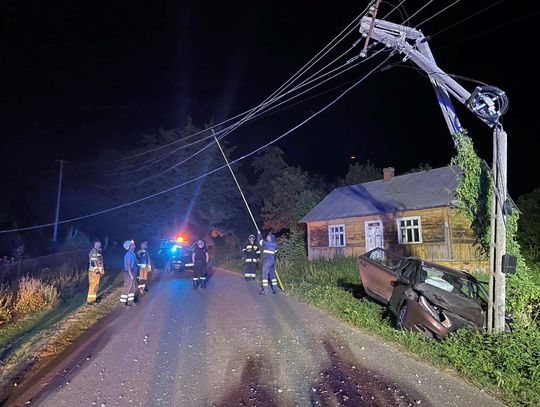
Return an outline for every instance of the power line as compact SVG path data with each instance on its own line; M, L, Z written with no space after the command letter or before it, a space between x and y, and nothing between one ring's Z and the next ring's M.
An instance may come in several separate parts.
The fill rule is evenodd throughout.
M379 64L343 92L336 98L301 122L278 137L250 152L230 162L230 164L234 164L243 160L253 155L277 142L300 127L328 109L340 100L353 89L362 83L370 76L377 71L392 57L393 52ZM204 178L228 166L225 164L190 180L142 198L110 208L104 210L58 222L59 224L63 224L85 219L100 215L130 206L139 203L175 190L181 187ZM0 234L32 230L54 225L54 223L36 225L27 227L4 230L0 230Z
M429 35L430 39L431 39L440 34L447 31L468 20L475 17L480 14L492 8L505 1L506 0L500 0L496 2L472 14L453 24L433 34Z
M335 59L316 72L292 89L282 94L271 99L268 103L259 105L260 110L265 107L287 95L315 81L324 77L349 64L349 62L310 81L309 80L344 56L354 48L354 45L347 50ZM115 172L107 172L106 174L121 176L141 171L165 159L175 153L183 149L201 142L207 139L215 137L213 135L209 135L194 142L186 144L156 158L145 161L141 164L147 164L142 166L138 165L137 168L125 171ZM217 132L217 135L230 129L234 124ZM201 133L205 131L213 131L213 127L211 127L197 133ZM351 31L350 31L345 35L349 35ZM228 135L232 130L227 133Z
M211 141L210 143L181 161L157 173L145 178L129 184L116 185L112 186L100 185L93 185L96 187L103 189L126 189L140 186L168 172L169 172L195 157L215 143L215 141ZM309 91L359 65L366 62L373 57L384 50L384 48L371 56L345 69L304 91L276 105L270 107L265 111L262 109L252 115L248 120L253 120L267 112L291 100L296 98ZM326 75L335 71L335 70L321 76L320 77L306 83L304 84L306 85ZM218 140L222 139L232 131L221 135ZM275 100L277 100L290 92L287 92ZM345 64L336 69L344 68L347 64Z
M435 48L434 50L438 50L450 47L468 41L472 39L486 34L508 26L527 19L535 16L540 14L540 9L534 12L515 19L510 21L488 29L454 42L444 45Z
M243 119L225 129L223 129L218 133L225 132L224 136L230 133L252 117L252 115L274 101L280 99L272 96L277 95L290 85L288 83L295 80L294 78L302 75L336 46L356 28L354 27L350 30L329 49L320 56L318 55L334 42L366 12L373 2L368 3L368 6L354 19L316 55L279 88L275 91L259 105L222 122L190 135L155 148L107 162L109 163L118 162L148 154L170 146L177 143L191 138L220 126L241 116L246 115ZM213 137L209 135L198 140L175 149L159 157L145 161L143 167L139 166L134 169L119 172L118 175L125 175L143 170L159 162L178 151ZM332 64L354 48L356 44L348 50L305 80L293 90L305 85L308 80ZM386 18L402 5L407 0L402 0L399 4L382 18ZM107 174L117 174L114 172L108 172ZM312 63L315 58L316 60Z
M148 160L140 164L134 169L127 169L121 170L117 172L105 172L105 174L110 175L114 175L121 176L134 173L148 168L162 161L173 154L177 152L186 148L202 142L213 137L211 136L206 136L198 140L181 146L167 153L153 159Z
M340 59L353 49L354 49L354 45L339 56L292 89L273 98L265 104L258 106L259 111L274 102L297 90L314 82L348 65L350 61L330 71L325 73L314 79L312 79L313 77ZM159 162L160 162L173 154L183 149L196 144L213 137L213 134L202 138L194 142L186 144L156 158L148 160L142 163L147 165L139 166L137 168L119 172L109 172L105 174L122 176L144 170ZM224 132L228 134L232 131L231 127L237 125L238 128L240 124L236 123L226 128L218 131L216 134L220 134ZM212 126L200 132L194 134L199 134L206 131L213 131ZM244 118L242 123L243 123L247 121L247 118Z
M246 114L248 114L256 109L270 99L281 92L283 88L288 86L290 82L295 80L299 76L303 74L305 70L309 69L344 39L342 38L326 52L323 51L327 48L339 38L344 32L348 30L351 25L353 25L366 13L373 2L372 0L360 14L355 18L320 51L313 57L301 68L267 98L256 107L248 110L222 122L212 126L202 131L183 138L146 151L134 154L111 161L109 162L118 162L141 156L170 146L177 143L193 137L204 132L215 128ZM319 55L324 52L324 54L319 57Z
M395 11L400 9L398 8L406 2L406 0L402 0L397 6L393 6L395 7L383 17L382 18L383 20L390 16ZM403 8L406 15L407 13L404 6ZM389 3L387 2L385 1L385 3Z
M355 29L355 22L365 14L373 2L372 0L367 7L316 55L272 94L256 107L206 129L183 138L149 150L115 160L109 162L117 162L136 157L153 152L193 137L206 131L211 130L227 122L246 114L244 118L220 132L225 132L224 136L230 133L247 121L257 112L276 100L278 100L277 95L289 86L295 80L306 72L334 48ZM201 139L183 146L154 159L147 160L144 166L119 173L118 175L125 175L148 168L180 150L203 141L212 136L206 136ZM311 82L305 83L310 79L317 74L322 71L353 49L355 45L338 57L305 80L292 90L295 90ZM392 9L385 17L392 13L407 0L402 0L399 4ZM339 39L339 38L351 25L353 27ZM337 40L338 41L325 52L323 51L329 46ZM284 96L290 92L288 92L281 96Z
M329 52L343 40L350 32L346 34L338 41L328 50L321 55L320 55L323 51L346 31L358 21L359 21L364 14L369 10L374 1L375 0L371 0L362 12L356 17L333 39L317 54L288 80L276 91L271 96L271 97L275 94L280 92L284 89L289 86L289 82L300 76L309 69Z
M423 69L413 65L404 65L401 60L399 62L387 66L385 70L395 67L406 68L414 70L420 73L424 77L429 78L430 75L438 73L439 72L427 72ZM489 86L485 82L479 81L479 80L464 76L455 74L445 73L445 75L451 77L478 84L485 86Z
M256 113L270 104L284 96L308 84L314 82L309 80L344 56L356 46L356 43L338 57L313 74L291 90L279 96L279 89L281 92L289 86L284 86L295 76L299 77L309 69L343 40L347 36L357 28L353 26L341 39L315 61L305 71L304 69L318 54L314 57L291 78L268 98L256 107L234 117L235 118L247 113L246 117L217 133L226 132L223 137L230 133L247 121ZM148 165L119 173L117 175L124 175L140 171L144 169L148 168L169 156L182 149L205 140L213 136L209 135L197 141L176 149L155 159L147 160ZM367 11L373 0L368 7L344 29L325 47L326 48L333 42ZM199 132L193 134L183 139L186 139L209 130L212 130L221 124L217 124ZM402 5L407 0L403 0L382 18L386 18ZM336 70L346 66L349 62L325 74L321 75L318 79L330 74ZM168 146L181 140L176 140L164 146ZM142 155L147 153L138 153ZM155 150L162 148L158 147ZM319 53L325 50L323 49Z
M403 11L405 15L405 17L404 16L401 9L399 7L400 5L406 1L407 0L403 0L398 6L396 6L388 1L384 0L382 0L381 4L382 3L384 3L396 8L399 13L402 20L402 22L405 18L406 17L408 17L407 11L406 11L405 7L403 7ZM388 15L383 18L383 19L387 18ZM394 11L393 9L392 13Z
M431 4L434 0L431 0L428 2L423 6L419 9L413 14L404 21L403 22L402 24L406 24L408 22L414 17Z
M237 123L235 127L232 128L221 137L224 137L248 120L258 111L263 108L269 103L267 101L275 95L277 95L284 90L294 81L296 77L299 77L313 66L341 42L348 35L352 32L352 28L340 39L326 51L322 50L306 64L284 84L268 98L244 118ZM371 1L362 12L329 43L325 48L327 47L346 31L349 27L354 25L370 8L374 1ZM394 11L400 5L398 5L389 13L387 15ZM318 55L322 53L322 55Z
M435 14L428 18L423 21L417 25L416 24L416 28L420 27L423 24L438 16L439 15L461 1L462 0L455 0L454 2L441 10Z
M131 188L142 185L149 181L153 180L166 173L171 171L176 168L195 157L215 144L215 141L211 141L203 147L179 162L171 166L152 175L132 183L128 184L117 185L111 186L99 185L95 185L95 187L103 189L126 189ZM225 136L220 136L220 140Z

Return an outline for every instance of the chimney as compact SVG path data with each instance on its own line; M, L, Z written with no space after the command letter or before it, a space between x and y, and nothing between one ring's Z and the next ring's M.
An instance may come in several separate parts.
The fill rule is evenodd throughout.
M383 168L383 180L386 181L393 179L395 169L392 167L386 167L388 168Z

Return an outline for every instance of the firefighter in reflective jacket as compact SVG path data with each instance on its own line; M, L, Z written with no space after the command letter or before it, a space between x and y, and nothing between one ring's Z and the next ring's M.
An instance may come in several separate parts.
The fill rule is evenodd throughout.
M255 242L255 235L249 235L248 242L243 250L245 258L245 281L251 281L255 280L256 276L257 264L259 260L260 252L259 248Z
M139 270L139 280L138 285L139 295L143 295L148 292L147 287L148 274L151 270L151 265L150 258L148 252L148 248L147 243L148 242L144 241L140 243L140 248L137 253L137 257Z
M95 240L92 248L89 253L89 267L88 271L89 281L89 286L87 298L87 304L92 305L96 303L98 290L101 277L104 273L104 269L103 260L101 253L101 243L99 240Z
M257 241L258 241L263 252L262 281L262 289L260 293L262 295L268 294L268 280L271 279L271 286L273 294L277 294L277 280L275 272L275 256L278 247L275 241L275 236L270 232L267 236L266 241L263 240L260 230L258 232Z

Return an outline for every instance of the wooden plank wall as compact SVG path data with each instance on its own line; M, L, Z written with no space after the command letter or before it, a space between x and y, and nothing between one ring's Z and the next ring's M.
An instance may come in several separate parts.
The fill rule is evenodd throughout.
M327 258L342 256L360 255L365 253L365 221L382 220L383 224L384 248L403 255L420 257L427 260L447 264L457 268L474 269L487 267L488 261L480 255L474 243L474 239L467 220L454 210L446 207L435 208L350 218L345 218L327 221L308 222L308 251L310 259L322 257ZM399 244L397 233L397 217L421 216L422 243L412 244ZM328 248L328 226L332 224L345 224L346 247L340 248Z

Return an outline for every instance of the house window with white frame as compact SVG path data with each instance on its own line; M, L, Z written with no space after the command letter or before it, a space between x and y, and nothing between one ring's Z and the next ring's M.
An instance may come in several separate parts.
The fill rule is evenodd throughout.
M346 245L345 234L345 225L342 224L338 225L328 225L329 241L329 247L343 247Z
M422 243L421 221L420 216L415 216L413 217L406 217L397 219L398 232L398 239L399 243L403 244L416 243Z

